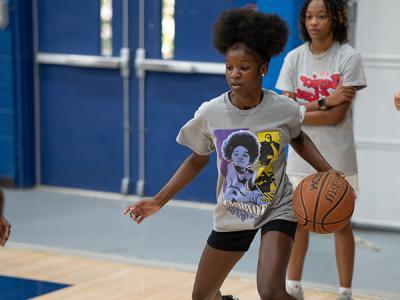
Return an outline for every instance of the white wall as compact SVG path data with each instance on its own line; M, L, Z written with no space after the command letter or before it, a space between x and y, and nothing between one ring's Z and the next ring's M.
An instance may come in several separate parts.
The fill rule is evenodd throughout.
M355 104L355 130L359 168L360 190L355 213L353 219L354 223L371 224L400 228L400 112L395 110L393 102L393 95L396 91L400 91L400 0L358 0L355 46L362 53L366 70L368 85L366 89L360 92Z

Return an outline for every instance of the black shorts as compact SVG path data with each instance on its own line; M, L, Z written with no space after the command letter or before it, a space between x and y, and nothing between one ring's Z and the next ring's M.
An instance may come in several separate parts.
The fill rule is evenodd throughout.
M212 230L212 231L207 241L208 245L216 249L227 251L248 251L249 248L255 236L259 229L254 230L248 230L229 232L219 232ZM294 240L295 232L296 232L297 222L288 221L286 220L277 219L271 221L267 223L261 227L261 235L269 231L278 231L284 233L288 235Z

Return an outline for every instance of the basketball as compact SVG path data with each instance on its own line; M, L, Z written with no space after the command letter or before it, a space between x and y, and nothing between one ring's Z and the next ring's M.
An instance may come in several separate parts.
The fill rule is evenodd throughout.
M319 172L306 177L299 183L294 192L293 199L293 209L299 225L303 226L309 231L320 233L331 233L341 229L349 222L353 213L355 204L355 194L353 189L343 176L335 172L330 171L328 172Z

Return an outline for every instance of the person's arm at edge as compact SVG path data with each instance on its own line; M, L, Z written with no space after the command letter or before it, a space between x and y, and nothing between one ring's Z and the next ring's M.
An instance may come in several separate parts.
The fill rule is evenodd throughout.
M399 112L400 110L400 92L397 92L394 96L394 101L395 107Z
M1 189L0 190L0 217L4 216L3 215L4 198L4 195Z
M4 246L9 238L11 226L8 221L3 215L4 195L0 188L0 246Z

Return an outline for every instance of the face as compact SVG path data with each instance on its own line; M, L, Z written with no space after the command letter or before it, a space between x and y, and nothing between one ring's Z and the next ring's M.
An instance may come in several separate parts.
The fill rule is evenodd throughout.
M235 166L243 167L247 167L249 165L250 161L250 156L248 151L245 147L241 146L238 146L233 150L232 155L232 161Z
M332 25L332 21L327 9L323 0L314 0L309 3L306 11L305 20L305 25L308 33L312 41L319 40L326 40L333 37Z
M260 65L259 61L254 54L253 54L244 46L235 47L227 52L226 57L226 71L225 71L227 82L231 89L232 93L238 94L242 96L245 96L261 90L262 82L262 75L267 72L267 64Z

